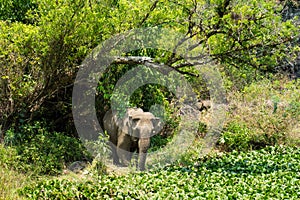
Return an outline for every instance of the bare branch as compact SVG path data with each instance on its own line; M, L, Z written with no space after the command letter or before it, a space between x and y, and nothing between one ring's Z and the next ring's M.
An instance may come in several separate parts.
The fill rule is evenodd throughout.
M139 64L147 66L155 69L159 71L164 74L168 74L171 71L170 68L167 67L167 65L161 64L156 63L151 57L147 57L133 56L128 56L126 57L116 57L114 60L113 64L129 64L134 65Z
M114 64L141 64L152 68L157 70L166 75L172 71L173 69L181 74L189 75L191 76L198 77L199 75L188 72L182 71L178 69L181 68L189 66L193 66L195 64L189 63L185 63L184 65L186 66L174 67L163 64L159 64L155 62L152 58L148 57L130 56L126 57L116 57L113 63Z
M146 62L153 63L154 63L153 59L151 57L147 57L133 56L128 56L126 57L117 57L115 58L113 63L116 64L145 64Z

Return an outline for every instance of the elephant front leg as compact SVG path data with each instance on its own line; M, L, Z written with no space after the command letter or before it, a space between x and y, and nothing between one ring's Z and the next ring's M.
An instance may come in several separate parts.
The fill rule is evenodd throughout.
M114 166L115 165L120 165L119 158L117 154L117 133L113 134L111 134L109 138L109 145L111 149L113 161Z
M142 171L146 170L145 169L145 165L148 148L150 147L150 138L141 138L139 141L138 145L139 147L139 157L138 168Z
M132 154L131 149L131 137L128 135L124 133L121 133L118 138L117 152L119 159L120 157L121 162L124 166L128 166L130 163L131 158Z
M119 164L120 166L119 158L117 154L117 148L115 144L111 142L109 143L111 144L109 144L111 148L113 160L113 164L118 166Z

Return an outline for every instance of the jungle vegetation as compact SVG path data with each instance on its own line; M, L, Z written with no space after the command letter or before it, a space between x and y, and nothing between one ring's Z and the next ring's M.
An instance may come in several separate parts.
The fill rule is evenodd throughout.
M247 0L146 0L142 1L132 0L55 0L0 0L0 193L0 198L11 199L26 197L32 199L95 199L99 198L126 199L170 198L174 199L227 197L232 198L252 198L256 197L293 198L299 197L300 180L295 173L299 171L300 105L299 65L296 60L299 55L299 20L297 16L287 19L282 16L289 8L300 9L298 1L290 0ZM72 94L75 78L85 59L99 45L117 35L121 35L135 29L153 29L169 29L181 34L183 39L176 45L177 49L193 41L186 51L192 55L187 58L163 49L144 48L141 40L139 49L125 53L111 64L99 79L95 98L98 117L102 118L111 105L111 100L115 85L123 75L141 64L159 66L162 71L165 66L184 76L199 100L210 100L209 88L200 72L196 70L195 65L214 66L221 75L227 103L226 120L212 153L200 158L201 145L197 143L178 162L159 170L123 175L110 174L106 172L106 166L93 162L93 157L78 138L72 114ZM152 139L152 151L162 146L172 139L180 119L176 110L175 95L159 84L150 84L137 89L130 98L130 105L149 110L154 103L165 106L167 117L164 133ZM81 180L74 174L63 175L70 162L85 160L92 171L86 179ZM204 137L209 125L205 120L199 122L198 138ZM208 109L203 114L210 114ZM160 42L153 38L153 42Z

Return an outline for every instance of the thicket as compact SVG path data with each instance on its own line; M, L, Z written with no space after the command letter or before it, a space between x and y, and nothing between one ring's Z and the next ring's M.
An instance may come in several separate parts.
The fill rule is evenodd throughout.
M103 174L104 166L91 163L101 168L100 176L87 175L89 181L62 179L43 180L19 190L20 194L32 199L113 198L170 198L174 199L191 198L297 198L299 194L299 179L297 178L299 169L299 149L291 146L298 146L300 142L299 128L300 114L300 89L299 81L285 78L295 73L294 61L299 53L299 18L285 18L287 7L299 7L296 1L230 0L181 0L177 1L161 0L148 0L140 1L124 0L104 1L92 0L55 1L49 0L38 1L34 0L0 0L0 143L0 164L1 168L0 185L0 198L10 176L16 179L24 175L7 175L7 171L40 174L60 174L71 162L79 160L91 161L92 157L78 138L72 116L72 91L76 75L83 61L96 46L115 35L124 33L131 29L152 27L172 29L185 36L177 47L188 46L193 56L186 59L166 50L143 48L143 44L139 43L141 48L135 51L125 52L123 57L112 64L99 79L96 94L96 109L100 120L110 106L113 91L118 80L131 69L140 65L141 57L149 60L158 65L163 64L183 75L190 84L199 99L210 99L209 89L202 74L193 67L201 62L209 61L208 65L216 65L222 76L227 96L227 116L221 136L217 144L217 151L228 152L200 158L201 144L188 152L175 164L159 170L122 176ZM136 90L130 99L131 105L149 110L154 103L165 106L167 118L165 131L172 133L153 137L150 151L155 151L171 140L170 136L178 126L178 113L175 95L159 84L148 84ZM204 136L210 124L210 111L203 111L199 129L199 138ZM126 56L131 56L134 60L126 61Z
M300 107L299 100L300 102L300 88L299 81L292 80L292 81L285 78L276 78L273 80L264 80L248 85L241 91L228 94L228 107L227 118L222 135L219 141L219 145L220 149L230 151L234 150L245 151L262 148L271 145L281 144L294 145L299 145L300 137L299 133Z
M62 133L54 132L49 131L45 122L44 123L36 122L33 124L22 125L17 131L12 128L7 131L4 144L9 147L7 151L2 151L0 155L2 163L3 161L7 167L24 173L28 172L36 174L47 174L51 175L60 174L62 170L66 168L66 166L75 161L82 160L90 162L92 158L91 155L82 144L79 139L73 137L67 136Z
M71 95L73 83L77 71L86 55L101 42L115 34L134 28L140 28L154 26L172 28L187 35L185 39L192 39L197 38L199 42L196 47L202 47L203 51L188 63L172 53L164 53L163 57L160 50L147 51L142 49L136 52L130 52L132 56L143 56L154 57L158 62L162 62L188 77L191 82L197 83L197 75L193 69L193 62L198 62L198 56L202 56L206 59L210 58L223 66L222 70L226 77L231 77L226 83L229 88L241 88L244 84L256 79L268 72L274 72L275 67L284 58L292 59L294 50L290 43L295 40L299 32L290 20L283 22L280 15L282 5L272 1L250 1L246 3L238 1L182 1L178 2L160 1L145 1L141 2L121 1L104 1L100 4L95 1L88 1L78 0L70 2L60 1L47 1L22 3L25 7L16 8L9 0L2 2L12 10L22 10L23 14L18 12L19 17L12 13L2 14L1 29L1 87L1 125L4 132L11 126L19 127L20 119L27 122L35 119L46 118L50 127L57 131L68 131L72 134L71 106ZM103 77L101 84L106 87L99 88L101 107L101 111L108 105L111 91L116 81L135 64L123 65L116 63L108 73L108 77ZM160 90L166 95L161 88L155 88L156 94ZM32 20L32 23L24 23L24 19ZM195 90L201 88L200 84L195 84ZM66 126L65 121L69 121L70 126Z
M25 163L35 163L37 167L44 163L48 163L47 167L41 169L44 174L62 169L64 163L84 157L83 149L77 139L73 138L77 136L72 117L72 91L74 80L83 60L97 45L116 34L123 33L130 29L153 27L173 29L185 35L184 41L197 41L196 45L190 46L190 50L198 53L187 60L175 54L159 49L142 49L125 54L134 57L140 56L151 57L156 64L163 63L185 76L200 99L209 98L209 91L200 75L193 66L200 61L209 61L219 66L227 91L240 91L232 99L240 99L260 96L260 94L253 95L264 86L248 85L254 81L272 77L284 59L290 61L294 59L299 48L293 44L299 36L299 27L294 24L294 19L283 21L280 14L285 5L274 1L251 0L246 2L237 0L233 1L223 0L201 1L131 1L127 0L109 1L84 0L64 1L17 1L2 0L0 12L0 113L1 140L7 145L16 146L16 150ZM226 128L220 143L226 150L255 148L278 143L289 130L288 124L291 113L298 112L298 96L292 96L285 111L278 108L270 117L267 112L272 111L262 111L263 106L253 106L261 113L255 116L235 110L229 115L232 120ZM109 107L112 93L116 83L126 72L139 64L138 58L136 62L115 62L108 68L103 77L99 77L99 83L97 89L97 109L100 119ZM148 85L135 92L130 102L147 110L154 103L162 104L166 107L171 106L175 96L159 85ZM264 129L265 125L247 121L256 116L265 123L264 117L268 117L271 125ZM172 111L170 108L168 125L172 132L176 127L177 121L172 118ZM279 105L283 96L275 93L271 97L272 106ZM238 145L240 135L246 135L247 143ZM246 118L242 124L237 117L245 114ZM262 141L252 137L264 137L268 139ZM156 138L157 144L164 143L160 138ZM259 145L253 144L252 140L259 140ZM71 143L75 144L77 151L74 152ZM238 96L242 92L246 96ZM247 106L252 104L249 99Z

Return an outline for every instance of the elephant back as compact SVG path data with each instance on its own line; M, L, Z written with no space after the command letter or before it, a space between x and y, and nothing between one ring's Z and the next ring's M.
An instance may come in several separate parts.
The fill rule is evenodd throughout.
M150 120L155 118L155 117L152 113L148 112L141 112L143 113L138 112L140 113L135 113L131 115L131 118L134 119L145 119Z

